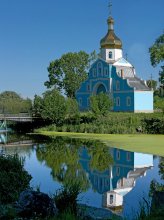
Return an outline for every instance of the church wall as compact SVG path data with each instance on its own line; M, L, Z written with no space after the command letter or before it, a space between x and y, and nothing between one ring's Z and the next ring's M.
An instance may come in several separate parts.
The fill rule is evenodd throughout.
M132 112L134 111L134 89L129 86L127 82L127 79L123 79L122 77L118 76L116 72L116 68L114 67L113 66L112 72L112 76L113 80L112 85L113 99L114 103L113 110L117 112L121 111Z
M134 112L143 112L147 113L149 112L153 112L153 91L135 91L134 96Z
M101 51L101 56L104 60L109 61L114 61L120 59L118 58L122 58L122 49L110 49L102 48ZM110 54L110 51L112 56L110 58L109 52Z

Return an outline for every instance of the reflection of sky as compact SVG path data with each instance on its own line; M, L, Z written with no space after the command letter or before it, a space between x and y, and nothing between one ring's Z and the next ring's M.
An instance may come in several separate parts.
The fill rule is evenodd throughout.
M25 169L32 175L31 186L35 188L35 187L39 186L41 191L44 192L54 194L56 189L60 188L60 184L54 181L50 173L51 173L51 169L45 166L45 164L38 161L36 155L36 151L33 151L33 152L30 157L26 157L25 165Z
M45 164L38 161L36 155L36 151L30 147L29 148L29 149L24 150L20 148L16 150L19 150L19 155L24 156L25 156L26 160L25 161L25 168L33 177L32 182L31 180L31 185L35 188L40 185L40 190L47 193L51 193L51 194L55 193L55 190L59 189L61 185L58 182L54 181L51 175L51 169L46 166L45 165ZM138 178L136 182L136 186L124 197L124 205L123 203L124 211L124 215L129 215L129 217L133 211L133 215L134 214L134 210L137 211L137 207L139 207L138 203L143 201L142 200L143 196L146 200L148 197L149 188L151 180L155 178L157 181L161 182L160 177L158 174L158 166L159 158L155 158L153 162L154 168L148 170L146 174L146 176ZM91 206L98 207L98 208L102 207L102 194L100 194L94 191L93 191L91 187L87 192L81 193L78 198L80 203L86 204ZM142 163L151 165L150 164L150 158L152 158L152 155L135 154L137 155L137 162L138 166L142 161ZM10 153L15 151L14 147L10 149ZM144 157L144 162L143 160Z
M158 168L159 158L155 158L153 162L154 168L148 170L145 177L144 176L137 179L135 187L133 188L131 192L127 194L124 198L124 214L129 213L129 214L132 213L134 214L134 209L136 213L137 211L137 206L139 209L139 203L142 203L143 201L142 197L143 199L144 197L147 201L149 199L148 197L150 182L151 184L152 179L156 179L158 182L162 182L162 180L160 180L160 176L158 174L159 169Z

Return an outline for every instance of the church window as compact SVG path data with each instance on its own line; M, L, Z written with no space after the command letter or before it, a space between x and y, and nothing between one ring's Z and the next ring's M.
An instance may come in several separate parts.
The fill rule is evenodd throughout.
M126 104L127 106L131 106L131 99L132 98L128 97L126 99Z
M129 152L127 152L126 157L127 161L130 161L131 159L131 153Z
M120 106L120 97L117 97L116 100L116 106Z
M108 76L108 68L106 68L104 69L105 75L106 76Z
M110 194L110 202L108 203L113 204L114 196Z
M116 90L120 90L120 82L118 81L116 81Z
M82 98L79 98L79 106L82 106Z
M88 83L87 87L87 91L90 91L90 85Z
M90 104L90 98L87 98L87 106L91 105Z
M117 160L120 160L120 152L121 151L117 150L117 155L116 153Z
M120 174L120 167L117 167L116 170L116 175L119 176Z
M109 53L109 59L112 59L113 57L111 50Z
M99 61L98 66L98 72L99 76L103 74L102 71L102 65Z
M96 77L96 69L94 67L92 71L93 71L93 77Z

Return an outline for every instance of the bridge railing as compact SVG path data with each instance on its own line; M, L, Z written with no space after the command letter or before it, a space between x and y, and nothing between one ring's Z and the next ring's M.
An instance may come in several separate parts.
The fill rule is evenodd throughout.
M0 118L11 118L9 117L14 118L15 117L19 118L23 118L24 117L25 118L30 117L31 119L32 115L28 113L20 113L18 114L0 114Z

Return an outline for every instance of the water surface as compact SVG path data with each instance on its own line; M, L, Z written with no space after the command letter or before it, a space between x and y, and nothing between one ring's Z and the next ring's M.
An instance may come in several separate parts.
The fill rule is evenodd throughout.
M110 147L96 141L84 141L77 139L70 139L57 137L51 139L43 140L39 137L39 144L35 139L32 144L29 139L26 141L24 136L20 142L7 144L9 146L1 145L0 148L0 152L7 154L12 154L16 153L25 158L25 168L32 176L31 186L35 188L40 187L40 190L50 194L54 194L56 190L66 185L71 185L74 183L79 183L82 192L79 196L79 202L88 205L100 208L107 208L120 215L128 217L128 219L132 219L132 216L139 210L140 205L143 201L143 197L147 200L149 199L148 195L151 181L155 179L159 182L163 182L159 173L159 169L158 165L163 158L151 155L125 151Z

